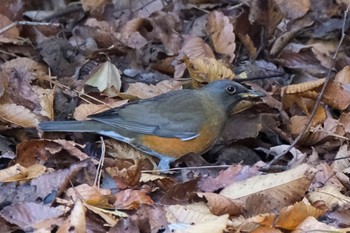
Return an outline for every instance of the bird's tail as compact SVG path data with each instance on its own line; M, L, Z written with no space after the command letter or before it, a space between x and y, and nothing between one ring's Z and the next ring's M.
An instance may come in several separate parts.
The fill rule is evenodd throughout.
M47 132L95 132L100 130L104 130L106 127L106 125L99 122L93 121L49 121L47 122L43 122L39 124L39 127L42 131Z

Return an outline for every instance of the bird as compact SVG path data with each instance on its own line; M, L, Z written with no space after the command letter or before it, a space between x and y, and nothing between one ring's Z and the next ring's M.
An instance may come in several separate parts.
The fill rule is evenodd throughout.
M77 132L94 133L112 138L119 141L126 143L143 152L159 159L158 170L168 170L171 162L185 155L192 153L200 155L209 150L218 139L230 114L230 110L241 101L252 98L256 98L264 96L262 92L251 90L236 82L229 80L219 80L210 83L199 89L185 89L173 91L150 98L134 101L119 107L110 109L103 112L88 116L88 120L80 121L71 120L65 121L46 121L39 123L39 128L44 132Z

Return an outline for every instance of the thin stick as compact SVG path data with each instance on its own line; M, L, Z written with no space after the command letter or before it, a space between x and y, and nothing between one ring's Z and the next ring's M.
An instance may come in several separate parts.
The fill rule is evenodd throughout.
M59 23L41 22L22 21L21 21L17 21L8 25L1 29L0 30L0 34L1 34L7 31L16 26L24 26L22 25L29 26L50 26L59 27L62 25Z
M96 178L95 176L94 184L95 188L97 186L98 190L100 187L100 183L102 174L102 170L104 162L105 154L105 143L102 136L101 138L100 136L101 142L101 156L100 160L98 164Z
M349 3L345 12L344 13L344 18L342 28L342 35L336 50L332 58L330 67L327 74L326 79L318 96L314 105L311 113L309 118L307 122L300 133L291 144L284 152L273 159L267 166L262 169L265 170L270 170L272 165L281 158L285 155L298 143L305 133L308 128L310 127L313 117L314 117L323 97L326 89L330 81L333 79L331 75L332 71L333 68L335 64L335 60L339 52L339 50L342 44L345 37L345 26L350 6L350 3Z

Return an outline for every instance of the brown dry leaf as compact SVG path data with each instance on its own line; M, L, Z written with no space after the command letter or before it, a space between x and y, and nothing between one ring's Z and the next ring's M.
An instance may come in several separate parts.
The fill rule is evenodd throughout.
M348 158L350 158L350 151L348 150L348 146L347 144L343 144L339 149L336 155L332 164L331 165L332 170L336 172L342 172L346 169L350 167L350 162Z
M24 167L17 163L17 164L11 166L4 169L0 170L0 181L2 182L4 180L17 174L26 169L24 168L26 167Z
M290 122L289 129L291 134L294 135L298 135L302 130L304 126L308 120L308 117L306 116L293 116L290 118Z
M39 122L39 118L28 109L22 106L14 104L1 104L0 107L0 118L6 121L19 126L26 128L33 128L37 126Z
M278 229L269 227L259 227L254 230L250 232L252 233L282 233L282 231Z
M98 89L98 90L109 97L114 97L118 95L120 91L121 85L121 73L114 64L113 65L110 61L106 61L106 62L101 64L92 72L91 77L87 80L86 85L88 85L99 88Z
M117 167L108 167L106 168L106 172L114 179L120 189L125 189L129 187L132 187L138 184L140 180L141 176L141 169L140 164L138 160L136 160L135 164L123 163L127 165L119 168Z
M30 184L36 187L38 198L44 199L48 195L53 193L51 192L57 192L57 196L61 195L63 191L65 191L67 186L72 179L74 179L77 173L84 168L85 168L89 165L89 161L82 161L84 162L80 162L73 164L67 169L56 170L56 171L50 173L46 173L34 179L30 182Z
M114 204L115 207L119 209L126 209L131 210L136 209L140 207L140 205L146 204L147 205L153 205L154 203L152 199L145 193L139 190L126 189L119 192L115 194L116 200Z
M150 181L161 180L166 179L170 179L169 177L160 175L151 174L145 173L141 173L140 182L146 183Z
M182 183L178 183L174 184L167 188L161 200L161 203L164 204L168 205L173 204L188 203L190 199L192 193L194 193L198 190L197 188L198 178L195 178Z
M241 208L236 205L236 204L229 199L221 195L214 193L197 193L198 197L203 198L205 198L207 204L212 213L219 216L219 215L228 214L231 216L234 215L238 215L242 213Z
M248 51L250 57L252 58L256 58L257 54L257 48L254 43L254 42L251 37L247 34L243 35L242 34L238 34L238 36L244 45L245 47Z
M330 166L330 165L325 162L321 162L319 161L317 166L316 168L318 172L316 174L313 186L310 190L314 190L319 188L319 185L317 184L322 184L325 186L332 186L339 190L344 190L344 186L339 180Z
M113 208L113 205L109 204L108 201L108 195L111 195L111 191L108 189L104 189L98 188L94 186L90 186L87 184L83 184L76 186L73 188L69 188L65 193L67 197L71 197L74 200L81 198L86 201L85 202L85 203L91 205L102 208Z
M343 195L335 186L331 185L328 185L308 193L306 196L311 203L314 203L318 201L322 201L327 207L330 210L336 207L337 207L338 210L344 210L349 208L350 206L350 197Z
M107 48L112 45L119 47L121 46L120 42L117 38L121 35L120 34L116 33L116 29L109 23L105 21L100 21L94 18L88 18L85 23L84 26L91 31L93 39L96 41L99 46L103 48Z
M269 131L277 129L279 124L278 120L275 120L279 117L275 114L267 113L263 113L257 114L253 111L248 110L236 114L230 117L226 123L224 130L222 134L222 137L225 143L231 143L238 140L243 139L252 138L256 138L261 131L265 129L265 130Z
M90 157L78 148L80 145L72 141L60 140L31 140L29 141L23 141L17 145L16 150L17 158L16 156L16 161L22 165L26 167L30 166L39 162L46 162L50 157L51 162L54 161L54 157L51 155L61 155L57 158L62 164L62 156L61 152L68 156L64 157L64 162L68 162L71 155L71 162L75 162L77 158L82 161Z
M97 8L101 8L103 4L109 1L106 0L82 0L81 2L83 10L86 12L93 12L97 10Z
M325 232L340 233L346 233L350 231L350 228L345 228L339 229L330 225L319 221L315 218L310 216L301 223L292 233L309 232L321 233Z
M315 56L320 62L322 66L327 68L330 69L332 68L332 56L335 52L339 43L338 41L334 40L324 40L322 39L318 40L312 39L307 43L312 46L311 50Z
M350 113L343 112L340 117L339 119L339 123L343 128L346 133L350 133Z
M235 76L233 72L220 62L215 59L211 58L199 58L189 59L186 57L182 58L186 64L188 70L190 74L192 81L192 85L194 88L198 88L208 83L218 80L227 79L232 80Z
M119 107L127 103L129 101L127 100L119 100L121 101L116 101L112 103L104 104L94 104L90 103L84 104L80 104L75 110L73 115L74 119L80 121L85 120L87 119L89 115L95 114L111 109L109 108L114 108Z
M84 203L84 206L91 211L96 214L100 216L106 223L108 225L111 227L115 225L118 221L119 220L115 218L117 217L120 218L125 218L129 216L123 212L116 210L108 210L100 208ZM114 217L115 215L116 217Z
M212 50L209 45L204 42L202 38L196 37L195 37L186 41L181 50L181 54L182 53L187 57L191 59L194 58L204 58L202 57L211 58L215 58L215 56ZM181 59L183 57L182 55Z
M250 8L249 21L252 23L256 23L264 26L267 31L266 32L266 38L270 38L273 34L278 25L282 19L283 15L274 0L268 0L263 3L259 0L254 0L249 2Z
M178 81L173 81L165 80L153 85L154 84L149 85L140 82L134 83L129 84L129 87L126 92L118 94L120 95L118 96L125 97L130 98L130 97L142 99L150 98L162 94L166 93L170 91L178 90L182 89L182 83Z
M277 3L281 10L284 16L289 19L292 20L299 18L305 15L310 9L310 0L288 1L290 0L275 0L276 4Z
M350 82L350 66L345 66L342 70L338 72L334 80L334 81L338 82L342 84L349 84Z
M176 14L170 12L166 13L162 11L158 11L153 13L149 19L149 21L153 28L152 32L149 37L156 39L159 39L165 47L166 53L169 57L179 53L181 44L181 38L179 33L177 33L181 30L182 24L179 18Z
M149 23L143 18L136 18L127 22L122 28L120 32L121 36L120 40L126 45L131 48L137 49L141 49L147 44L147 40L144 36L143 37L139 31L144 24Z
M282 89L282 93L291 94L295 94L304 92L309 91L321 86L325 82L325 78L321 79L318 79L314 81L305 82L297 84L288 85L287 87L283 88Z
M12 176L10 176L2 180L2 182L10 182L25 181L30 180L39 176L45 173L46 169L46 167L42 165L38 164L35 164L31 166L26 168L19 169L19 173L16 174Z
M269 198L269 200L274 200L276 207L267 202L267 206L263 208L260 203L255 203L249 202L250 206L259 205L261 209L280 209L293 203L296 201L300 201L309 187L315 175L315 170L306 164L302 164L302 165L287 171L279 173L259 176L256 176L240 182L236 182L224 188L220 193L221 195L234 200L238 199L243 202L253 195L262 195Z
M18 43L19 33L18 27L16 26L15 26L1 34L0 37L0 42L5 43L14 43L14 44ZM4 15L2 14L0 14L0 28L3 28L7 26L12 23L10 19Z
M9 223L18 225L23 230L27 229L27 231L30 231L31 226L38 223L48 219L55 218L59 217L65 213L61 206L55 207L51 207L42 203L26 202L28 203L15 203L11 205L7 206L0 211L0 216L9 222Z
M280 228L286 229L289 230L293 230L308 217L312 216L313 217L317 218L324 214L326 210L322 210L310 205L306 204L303 202L299 202L291 206L282 209L279 214L277 219L275 222L274 226Z
M217 233L222 233L226 229L228 222L229 224L228 214L217 216L211 213L208 207L203 203L197 203L184 206L182 205L173 205L166 207L167 212L166 215L168 222L172 224L173 228L169 229L173 232L178 232L176 233L185 232ZM176 226L180 227L182 228L176 228Z
M105 141L106 149L106 153L111 156L115 158L116 158L116 163L120 161L123 163L123 160L127 160L134 161L139 160L142 168L146 170L152 170L157 167L157 165L155 157L154 157L134 148L126 143L122 143L116 140L110 139L106 139ZM147 168L143 166L148 165Z
M40 101L40 105L42 109L40 112L41 115L44 116L48 117L50 120L54 120L54 111L53 107L54 103L54 89L45 89L38 86L33 85L32 87L33 89L37 94Z
M296 135L300 133L306 123L309 119L309 116L292 116L290 119L290 127L289 125L290 132L291 134ZM321 106L319 106L313 118L312 117L311 126L313 127L319 124L322 124L326 119L326 113L323 107Z
M62 233L71 231L69 230L74 228L74 232L81 233L86 232L86 219L85 214L86 210L82 202L78 199L75 202L74 206L69 216L65 222L57 229L57 233Z
M342 84L337 82L332 81L328 83L328 84L324 94L323 101L327 104L335 108L340 110L344 110L349 106L350 102L350 92L347 91Z
M207 32L213 43L216 53L227 55L231 64L235 57L234 53L236 48L235 39L235 35L233 32L233 26L230 21L228 17L221 12L213 11L208 14Z
M210 58L215 58L215 56L212 50L209 46L209 45L204 42L202 38L196 37L187 40L184 44L177 59L182 60L184 56L185 56L191 59L196 58L201 58L205 57ZM178 79L182 77L186 69L186 64L184 63L177 63L175 67L174 78Z

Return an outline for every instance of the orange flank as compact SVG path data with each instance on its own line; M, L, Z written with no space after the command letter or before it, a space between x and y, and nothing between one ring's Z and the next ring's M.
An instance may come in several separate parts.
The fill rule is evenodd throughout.
M140 140L144 146L150 148L154 151L158 153L162 154L176 158L179 158L190 153L201 154L207 151L217 139L218 135L212 135L216 132L220 132L220 130L210 130L210 127L206 127L201 130L198 137L187 141L183 141L177 138L166 138L153 135L141 135ZM205 150L202 149L205 148Z

